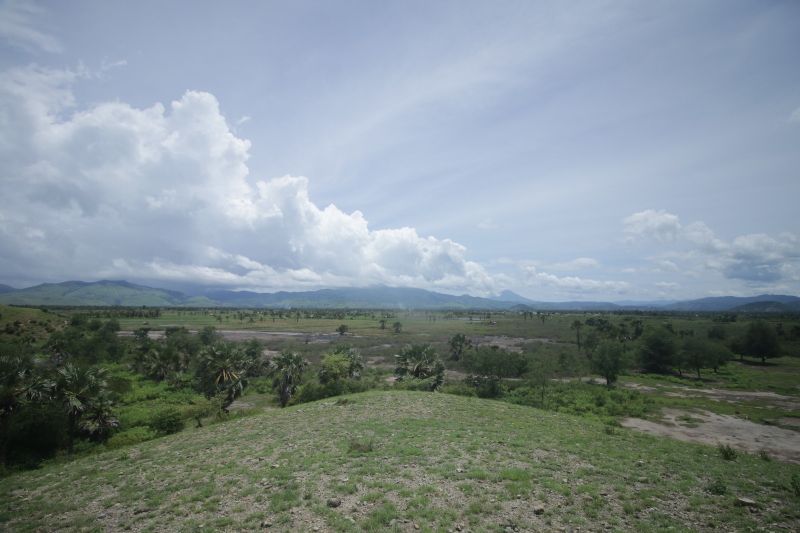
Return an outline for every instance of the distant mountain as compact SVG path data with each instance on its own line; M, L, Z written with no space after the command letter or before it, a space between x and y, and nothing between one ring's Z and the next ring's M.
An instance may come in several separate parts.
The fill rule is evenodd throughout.
M191 306L214 305L214 303L205 298L189 297L179 292L133 284L126 281L103 280L94 282L71 281L59 283L47 283L8 292L0 293L0 303L22 305L115 306Z
M408 309L509 309L514 303L464 295L457 296L412 288L379 287L325 289L301 292L260 293L247 291L214 291L205 293L205 296L226 306L246 307L339 308Z
M588 301L542 302L531 300L510 291L504 291L490 299L466 295L451 295L421 289L378 286L357 288L342 288L295 292L262 293L249 291L216 290L188 293L136 284L121 280L103 280L95 282L70 281L61 283L49 283L21 289L0 285L0 303L20 305L184 307L237 307L404 309L432 310L437 309L467 310L568 311L582 311L586 312L632 310L636 309L695 312L800 312L800 298L792 296L766 295L745 298L737 297L718 297L678 302L596 302Z
M763 304L767 302L787 305L789 310L800 310L800 298L794 296L780 295L760 295L751 297L736 297L730 296L716 297L712 297L674 303L663 307L664 310L679 311L712 312L734 311L743 306L749 306L748 309L757 309L761 306L752 304Z
M17 289L8 285L2 284L0 284L0 294L2 294L16 291Z
M539 302L529 299L520 295L509 290L502 290L499 294L495 296L491 296L490 299L497 301L510 302L529 305L537 305Z

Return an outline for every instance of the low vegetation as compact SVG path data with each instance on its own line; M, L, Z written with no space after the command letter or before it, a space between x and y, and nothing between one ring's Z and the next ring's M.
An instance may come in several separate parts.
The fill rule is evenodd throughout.
M151 488L137 517L218 529L259 526L267 522L280 530L305 526L335 529L433 528L512 529L606 525L612 528L662 529L676 524L697 529L749 528L771 523L797 525L797 515L788 511L800 473L779 469L786 457L769 450L748 451L724 442L715 448L678 443L658 444L618 425L631 417L659 422L664 408L684 410L673 416L678 424L697 428L707 411L793 430L800 401L800 321L790 316L618 314L333 311L56 309L44 310L0 308L0 446L4 487L14 500L0 515L14 529L49 529L45 514L28 522L15 521L16 512L25 510L18 487L23 480L30 491L52 471L82 471L78 464L102 464L116 472L114 454L123 453L120 474L147 453L155 465L170 453L187 454L195 439L208 440L209 449L224 449L226 459L202 472L245 483L230 504L222 494L233 487L206 484L208 495L175 502L172 493ZM581 470L578 482L555 483L547 472L573 480L567 457L603 467L605 475L631 458L634 450L648 466L654 461L668 469L657 453L676 454L671 468L681 480L658 486L650 470L642 471L641 497L613 486L631 482L612 475L608 483ZM225 438L262 438L253 420L276 427L262 456L281 478L265 475L268 499L255 501L242 466L255 450L229 451ZM132 519L113 507L120 500L108 495L99 508L95 490L72 498L55 516L67 517L68 528L81 529L92 512L108 519L108 528L129 527ZM499 421L488 434L473 423L495 415L505 422L508 435L522 434L536 443L524 456L521 436L508 456L489 448L493 438L505 443ZM680 451L722 461L710 472L690 474L691 457L678 467ZM436 435L412 420L415 408L421 420L440 423L444 410L467 413L441 426L450 430ZM390 465L385 475L408 476L410 486L389 486L386 479L363 470L373 461ZM734 500L738 496L773 498L756 513L741 514ZM587 457L564 432L570 427L597 440ZM711 494L715 508L732 508L735 515L708 521L701 517L711 508L698 500ZM292 429L292 422L319 426L319 439L336 438L336 446ZM759 464L770 487L751 487L735 476L756 474ZM542 450L559 456L551 471L535 465ZM510 412L554 433L531 437L535 427L505 417ZM661 508L660 498L676 497L683 507ZM326 462L337 460L338 449L348 458L342 471ZM172 480L168 484L185 496L192 489ZM349 415L372 409L361 423ZM612 450L636 442L642 449ZM196 501L188 514L177 507ZM596 491L603 503L587 503ZM292 468L308 472L301 480ZM167 466L178 475L182 465ZM237 509L253 507L247 516Z

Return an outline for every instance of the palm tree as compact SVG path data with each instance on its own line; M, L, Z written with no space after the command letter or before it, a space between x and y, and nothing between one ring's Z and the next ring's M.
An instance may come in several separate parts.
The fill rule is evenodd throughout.
M280 352L282 353L270 361L271 372L273 376L273 388L277 390L279 402L282 408L286 406L297 388L302 378L303 373L308 364L299 354L287 351Z
M583 325L583 323L579 320L574 320L571 325L570 328L575 330L576 332L577 344L579 351L581 348L581 344L580 331Z
M425 379L431 379L431 391L436 389L444 382L444 366L434 348L429 344L423 345L413 345L405 347L398 355L395 355L396 363L395 375L401 380L406 378Z
M118 426L118 422L111 412L111 403L108 398L105 369L86 367L77 367L69 363L57 370L58 378L56 385L57 396L68 417L68 451L72 453L75 436L82 430L95 438L103 438L108 435L111 429Z
M27 401L41 401L49 397L52 390L52 382L41 376L36 374L33 360L29 355L13 354L0 356L0 466L5 465L6 459L8 430L11 418Z
M451 359L455 361L459 361L466 350L472 347L472 342L463 334L458 333L450 339L449 344L451 355Z
M228 407L242 394L246 383L246 379L251 362L246 353L239 346L232 343L221 342L204 348L201 352L197 374L204 392L208 398L217 395L222 395L222 409L227 412Z

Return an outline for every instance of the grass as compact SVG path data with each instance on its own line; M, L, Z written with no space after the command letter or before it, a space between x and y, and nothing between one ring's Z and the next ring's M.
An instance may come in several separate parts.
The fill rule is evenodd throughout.
M566 528L634 530L743 530L800 527L800 508L796 487L800 467L743 454L727 462L711 447L658 439L620 428L608 435L602 422L500 402L441 394L377 391L349 396L346 404L325 400L235 420L0 479L0 528L14 531L108 529L180 530L193 529L236 530L257 528L266 521L275 530L381 531L394 529L449 530L458 526L473 530L498 531L511 526L527 531ZM756 514L734 504L737 496L750 497L760 505ZM325 505L333 497L340 505Z

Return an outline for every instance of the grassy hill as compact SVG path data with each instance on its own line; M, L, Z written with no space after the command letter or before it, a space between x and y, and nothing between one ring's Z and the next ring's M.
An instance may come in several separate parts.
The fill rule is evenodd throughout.
M800 467L742 455L732 461L723 459L715 448L655 438L588 420L497 402L432 393L374 392L261 413L220 424L0 479L0 528L16 531L51 530L235 530L264 528L301 531L464 530L482 531L553 530L560 528L643 530L729 530L800 528L800 498L792 487L792 476L800 485ZM753 499L756 507L736 506L737 496Z
M10 292L0 293L0 302L8 304L37 306L44 305L93 306L139 306L158 307L181 306L203 306L216 304L206 298L200 297L190 298L179 292L133 284L125 281L116 281L104 280L95 282L67 281L69 282L43 284Z

